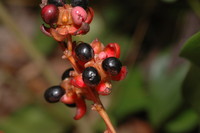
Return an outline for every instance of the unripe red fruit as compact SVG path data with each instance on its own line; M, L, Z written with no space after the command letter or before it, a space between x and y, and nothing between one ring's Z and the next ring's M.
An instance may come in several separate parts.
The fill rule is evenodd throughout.
M56 22L58 17L58 9L55 5L51 4L44 6L41 11L41 16L44 22L48 24L52 24Z
M73 8L71 13L73 21L76 25L81 25L83 21L84 22L85 21L87 17L87 13L86 12L82 7L78 6Z

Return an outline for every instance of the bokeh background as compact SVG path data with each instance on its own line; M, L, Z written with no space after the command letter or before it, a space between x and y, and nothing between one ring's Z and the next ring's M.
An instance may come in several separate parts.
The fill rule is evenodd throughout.
M105 45L111 42L116 42L120 44L121 48L121 59L124 65L127 65L129 72L127 77L124 81L114 82L113 91L111 95L102 97L101 98L113 123L119 133L199 133L198 113L188 104L187 100L182 94L182 85L191 63L179 57L180 49L186 40L200 29L200 0L95 0L91 0L90 5L95 9L95 16L91 26L90 32L84 36L78 36L73 39L78 40L82 40L89 43L96 38L103 42ZM40 16L39 0L8 0L4 1L0 1L0 132L8 133L102 133L105 128L103 121L98 114L90 109L92 103L88 102L88 111L86 116L82 119L78 121L72 120L76 109L70 108L60 103L56 104L47 104L43 98L44 91L50 86L60 84L61 77L62 73L71 65L65 60L61 59L62 53L56 42L52 39L42 34L38 27L43 23Z

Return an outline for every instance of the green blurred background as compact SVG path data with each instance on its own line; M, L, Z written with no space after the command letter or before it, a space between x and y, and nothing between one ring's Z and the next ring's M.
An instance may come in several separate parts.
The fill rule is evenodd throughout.
M118 82L114 82L113 91L110 96L103 96L101 98L113 123L116 128L118 133L198 133L200 129L198 121L199 115L187 102L188 95L191 91L184 91L184 97L182 94L182 85L190 66L190 63L179 57L180 49L186 40L200 29L200 0L97 0L91 0L90 5L95 9L95 16L91 26L91 30L87 35L74 37L74 40L81 40L89 43L96 38L97 38L106 45L111 42L116 42L120 44L121 48L121 59L124 65L128 66L128 75L125 80ZM59 84L61 79L60 76L71 65L65 60L61 59L62 53L56 42L52 39L42 34L38 27L43 23L40 16L39 0L7 0L5 1L0 1L0 132L10 133L102 133L105 128L103 121L97 113L90 110L91 102L87 102L88 108L87 115L82 119L78 121L72 120L76 110L69 108L61 103L57 104L47 104L43 98L43 94L46 88L50 86Z

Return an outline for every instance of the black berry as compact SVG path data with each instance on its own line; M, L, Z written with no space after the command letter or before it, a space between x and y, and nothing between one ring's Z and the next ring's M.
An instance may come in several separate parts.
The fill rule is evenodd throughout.
M66 4L66 0L48 0L48 4L53 4L57 6L64 6L62 5Z
M77 106L76 105L75 103L74 103L72 104L64 104L67 106L72 108Z
M55 5L51 4L44 6L41 11L41 16L44 22L48 24L52 24L56 22L58 17L58 9Z
M93 87L97 85L98 85L101 80L101 78L97 70L93 67L87 67L83 72L82 77L85 84L89 86Z
M50 103L55 103L59 101L61 97L65 94L65 90L59 86L53 86L49 88L45 91L44 96L45 100Z
M80 44L76 46L75 51L75 55L77 59L83 62L87 62L91 60L94 56L94 51L90 45L86 43L80 43Z
M70 72L75 70L72 68L70 68L66 70L62 75L62 80L63 80L70 77Z
M109 74L113 76L118 75L121 70L122 65L119 59L114 57L108 57L110 58L106 58L102 63L102 66L105 71Z
M79 6L85 9L87 9L89 2L88 0L71 0L71 3L72 7Z

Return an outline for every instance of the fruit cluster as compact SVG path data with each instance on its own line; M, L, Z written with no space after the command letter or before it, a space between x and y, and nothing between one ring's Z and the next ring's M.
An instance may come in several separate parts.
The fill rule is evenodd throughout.
M116 43L109 43L106 47L97 39L90 44L83 42L76 43L75 41L73 44L72 53L69 57L75 60L74 68L71 68L65 71L62 76L62 81L60 86L54 86L46 90L45 94L45 98L48 102L53 103L59 101L69 106L77 106L77 111L75 119L79 119L86 113L86 108L85 99L94 100L94 96L103 95L107 95L111 93L112 86L111 85L111 80L119 81L124 79L127 73L127 70L125 66L123 66L119 59L120 55L120 46ZM64 58L69 58L68 50L66 49L64 52ZM93 93L96 95L89 95Z
M40 29L47 35L52 37L58 42L61 47L63 51L63 59L68 59L72 65L73 68L68 69L63 73L62 78L60 85L53 86L49 88L45 91L44 96L47 102L52 103L62 102L63 103L70 107L76 107L77 109L74 119L78 120L83 117L86 112L86 105L85 100L92 100L94 104L99 106L102 111L103 107L99 98L99 95L110 95L112 87L111 82L112 80L117 81L122 80L126 77L127 71L126 67L122 65L121 61L119 60L120 56L120 46L116 43L110 43L105 46L97 39L90 43L72 41L72 35L77 35L86 34L89 30L89 25L93 18L94 13L91 7L88 6L88 0L71 0L71 4L67 4L64 0L43 0L41 5L42 9L41 14L43 21L50 27L48 27L43 24ZM98 110L97 107L96 105L96 110Z
M90 27L89 25L91 22L93 18L94 14L94 12L92 8L88 6L88 1L86 0L71 0L71 4L66 4L65 0L48 0L48 3L46 3L41 5L42 9L41 14L43 21L49 26L45 26L44 24L40 27L44 34L54 38L56 40L60 42L65 40L69 34L72 35L78 35L85 34L89 31Z

